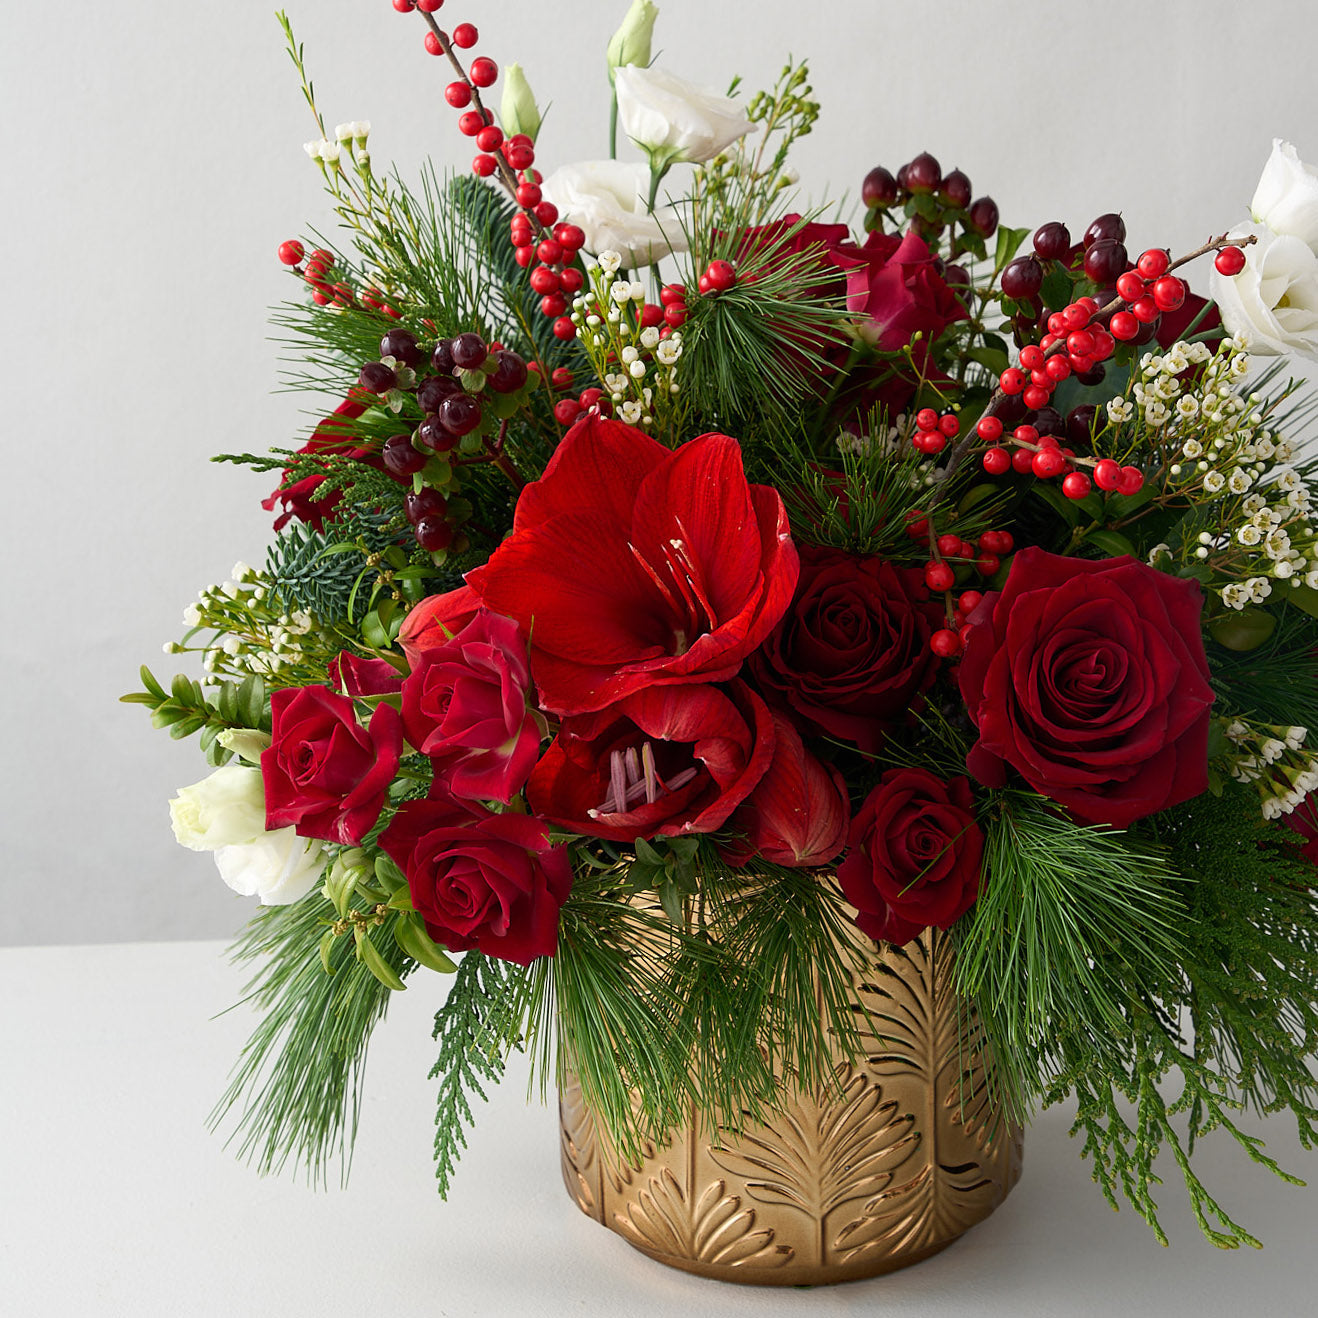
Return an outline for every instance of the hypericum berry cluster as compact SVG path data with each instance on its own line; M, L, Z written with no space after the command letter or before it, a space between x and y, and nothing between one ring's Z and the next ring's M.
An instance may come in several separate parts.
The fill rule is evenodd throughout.
M901 207L915 232L926 238L937 237L947 228L959 225L984 239L991 237L998 227L999 210L992 198L987 196L973 199L970 179L958 168L944 175L937 159L928 152L923 152L899 168L895 175L880 165L870 170L862 183L861 198L867 208L866 229L878 228L889 210ZM954 256L958 246L954 237Z
M1309 731L1301 726L1253 725L1237 717L1224 727L1224 732L1232 747L1229 757L1232 775L1238 782L1255 784L1260 794L1262 815L1266 819L1279 818L1297 808L1318 785L1318 759L1303 749Z
M666 307L646 301L644 282L617 278L622 258L618 252L605 250L587 270L591 287L573 300L570 322L574 333L587 352L606 392L586 403L587 390L578 401L562 400L554 410L561 424L570 424L585 407L595 406L604 411L605 401L626 423L651 428L657 415L680 393L677 364L683 352L682 334L675 326L685 322L685 301L671 300ZM679 285L668 285L664 293L686 295Z

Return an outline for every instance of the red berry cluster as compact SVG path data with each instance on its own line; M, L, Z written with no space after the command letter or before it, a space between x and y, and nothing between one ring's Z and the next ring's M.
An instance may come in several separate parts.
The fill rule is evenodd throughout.
M584 285L584 275L575 264L578 252L585 242L584 230L574 224L558 223L558 208L542 197L536 170L522 172L515 194L520 208L510 222L510 238L518 266L530 269L529 281L532 288L541 297L540 310L545 316L554 318L554 334L562 340L575 337L575 327L567 313L568 299L579 293Z
M737 274L734 266L726 260L717 259L710 262L706 270L698 279L698 292L703 295L715 295L733 287L737 281Z
M1167 272L1171 263L1169 253L1162 249L1150 249L1141 254L1133 268L1120 274L1115 281L1116 292L1129 306L1129 310L1118 310L1112 314L1109 325L1112 335L1122 341L1133 341L1140 333L1141 326L1156 323L1161 313L1176 310L1185 301L1186 289L1183 281Z
M1020 352L1020 367L1009 367L1000 374L998 384L1003 393L1012 396L1019 395L1027 410L1036 411L1046 406L1058 384L1073 374L1084 376L1112 355L1115 348L1114 336L1093 321L1099 306L1093 297L1084 296L1069 304L1061 311L1050 314L1047 321L1048 331L1039 343L1026 345Z
M686 322L688 311L686 300L686 289L683 284L671 283L662 287L660 292L661 318L668 329L680 328ZM648 312L651 304L646 304L645 311Z
M313 301L318 305L326 306L332 303L338 306L347 306L355 303L356 295L345 282L330 283L330 272L335 262L333 254L323 249L313 249L304 266L300 265L306 254L303 244L294 238L280 244L277 250L278 260L303 277L312 290ZM397 318L398 313L391 308L370 299L363 293L362 302Z
M1094 483L1103 491L1131 495L1142 489L1144 478L1138 467L1121 465L1110 459L1095 460L1078 457L1072 448L1063 447L1055 435L1041 433L1034 425L1017 426L1005 445L999 442L1004 434L1001 421L996 416L984 416L977 424L977 435L991 445L982 455L982 466L989 475L1004 475L1010 470L1042 479L1062 478L1062 491L1069 498L1080 500L1089 494ZM1077 464L1093 468L1093 480L1077 468Z
M959 433L960 425L958 418L951 412L941 415L932 408L927 407L919 410L915 419L917 428L912 437L912 445L923 454L933 456L941 452L946 446L949 439L953 438Z

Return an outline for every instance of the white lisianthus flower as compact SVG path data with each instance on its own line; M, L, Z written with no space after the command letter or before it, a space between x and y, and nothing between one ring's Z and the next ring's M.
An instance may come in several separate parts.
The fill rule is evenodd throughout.
M658 10L652 0L634 0L620 26L611 39L607 48L607 58L611 81L619 67L633 64L648 65L651 59L652 37Z
M320 842L299 836L293 826L261 834L259 838L246 844L223 846L214 853L221 877L230 888L241 895L258 897L264 906L288 905L301 899L317 885L324 867L324 852Z
M265 833L266 805L261 770L229 763L199 782L180 789L178 795L168 802L174 834L179 843L195 851L213 851L224 847L252 843Z
M1232 231L1232 236L1256 235L1258 243L1244 249L1247 263L1237 276L1225 276L1213 269L1211 291L1226 327L1232 334L1247 333L1253 352L1268 355L1300 354L1318 359L1318 256L1300 237L1277 234L1262 225L1243 225Z
M616 82L619 121L625 133L661 165L675 160L703 164L754 128L737 102L660 69L630 65L617 69Z
M651 215L646 206L650 174L645 164L610 161L587 161L559 168L542 183L543 196L558 208L562 222L578 225L584 231L586 250L600 255L600 265L606 265L603 254L613 249L629 269L653 263L671 253L687 251L687 243L677 211L671 206L657 205Z
M1300 160L1294 145L1274 138L1271 156L1264 168L1250 206L1254 220L1278 234L1296 237L1318 251L1318 170Z

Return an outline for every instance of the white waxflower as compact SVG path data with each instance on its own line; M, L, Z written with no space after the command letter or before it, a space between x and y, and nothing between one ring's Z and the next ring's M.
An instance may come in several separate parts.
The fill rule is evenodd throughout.
M1245 604L1245 593L1241 585L1233 582L1223 587L1220 593L1224 604L1238 610L1243 608Z
M606 389L611 393L620 393L626 390L628 383L628 378L625 374L613 373L606 373L603 380Z
M1182 447L1182 453L1185 457L1194 459L1202 456L1204 450L1202 444L1196 439L1192 438L1185 441Z
M660 341L660 336L658 328L654 326L648 326L643 329L640 336L641 345L648 350L653 350Z
M646 373L646 367L644 361L637 360L632 362L629 368L629 372L634 379L643 379Z
M1176 411L1181 420L1190 420L1198 414L1199 406L1197 399L1191 395L1182 395L1176 403Z
M1134 415L1134 407L1129 401L1119 398L1114 398L1108 402L1107 408L1109 419L1116 424L1129 420Z
M639 358L639 351L635 346L627 345L622 350L621 355L621 359L623 363L629 366Z
M610 275L615 274L622 264L622 257L620 253L612 249L607 249L599 253L599 265L604 272Z
M1230 493L1237 495L1243 494L1248 490L1252 480L1251 476L1243 469L1237 468L1231 472L1227 482Z
M1144 418L1145 423L1152 428L1159 428L1165 424L1170 417L1170 409L1161 400L1153 399L1145 405Z
M620 414L621 420L628 424L635 425L640 420L643 410L641 403L635 400L627 400L620 405Z
M675 364L682 354L682 346L680 340L670 337L659 342L655 350L655 355L660 364L667 366Z
M1214 495L1220 492L1224 487L1226 482L1225 478L1220 471L1214 469L1207 472L1203 479L1203 487L1206 493Z
M626 281L617 281L610 286L609 294L612 300L620 305L629 301L631 296L630 289L630 283Z
M195 603L190 603L183 611L182 621L184 625L190 628L200 626L202 622L201 612Z

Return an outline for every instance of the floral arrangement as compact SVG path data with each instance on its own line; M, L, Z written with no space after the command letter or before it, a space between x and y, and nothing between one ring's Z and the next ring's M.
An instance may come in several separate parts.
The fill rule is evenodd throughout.
M204 674L132 693L174 737L197 735L213 771L170 803L178 840L214 854L224 882L262 903L235 952L257 964L250 997L264 1013L216 1116L237 1104L241 1147L266 1170L299 1162L316 1175L350 1149L369 1034L413 974L439 973L437 1173L446 1193L472 1108L514 1048L531 1053L543 1083L568 1063L619 1147L662 1134L690 1107L725 1125L773 1100L775 1064L820 1082L826 1041L856 1038L845 993L857 936L902 945L934 927L953 940L958 994L983 1025L1005 1114L1070 1099L1095 1179L1157 1226L1154 1156L1170 1147L1206 1235L1221 1246L1256 1242L1205 1189L1190 1162L1198 1139L1220 1127L1255 1161L1292 1180L1235 1119L1240 1109L1293 1112L1306 1147L1318 1132L1318 895L1318 560L1314 465L1298 456L1311 406L1268 355L1318 352L1318 173L1277 142L1244 224L1179 255L1106 213L1075 235L1061 222L1011 229L965 176L926 153L862 181L862 229L795 208L790 152L820 111L802 64L747 100L703 92L650 60L655 6L637 0L608 47L616 158L540 171L540 112L524 73L477 54L474 25L438 26L440 0L393 0L450 75L443 96L476 149L472 176L406 183L373 167L365 122L326 130L287 20L280 18L319 133L307 146L343 226L343 242L287 240L277 250L297 290L276 312L296 386L342 399L299 448L222 457L277 475L273 548L185 610L186 637L166 652L200 654Z

